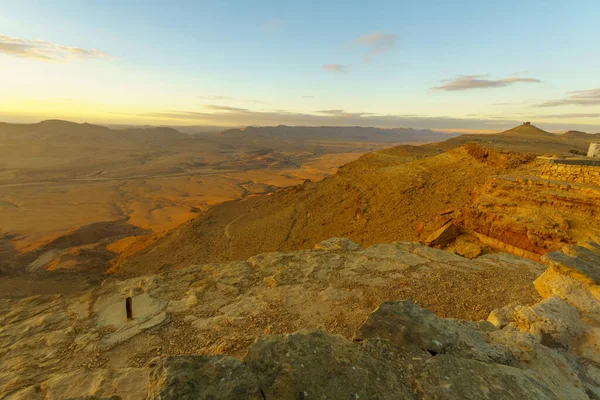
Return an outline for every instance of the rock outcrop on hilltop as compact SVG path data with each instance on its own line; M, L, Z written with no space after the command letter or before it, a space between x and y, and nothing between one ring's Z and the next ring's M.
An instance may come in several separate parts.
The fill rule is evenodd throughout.
M600 237L582 247L569 246L544 258L550 267L503 253L482 256L472 260L412 243L378 245L365 249L346 239L335 238L320 243L315 250L257 255L244 262L193 266L163 274L123 280L109 279L99 288L73 297L45 296L0 301L0 398L23 399L38 398L59 399L83 396L165 399L206 398L219 399L340 398L475 399L504 398L577 399L600 398L600 358L598 266L600 262ZM133 318L127 319L125 303L131 297ZM469 320L438 317L429 310L448 317L465 317ZM533 280L539 296L530 293Z

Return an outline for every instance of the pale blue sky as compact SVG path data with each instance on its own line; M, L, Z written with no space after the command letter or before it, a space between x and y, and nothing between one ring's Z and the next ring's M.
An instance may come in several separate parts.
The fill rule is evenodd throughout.
M184 2L124 1L0 1L0 111L0 120L29 122L50 117L101 123L139 123L184 125L222 125L273 124L406 126L454 129L500 129L527 118L550 130L575 128L600 132L600 23L600 2L596 1L355 1L206 1Z

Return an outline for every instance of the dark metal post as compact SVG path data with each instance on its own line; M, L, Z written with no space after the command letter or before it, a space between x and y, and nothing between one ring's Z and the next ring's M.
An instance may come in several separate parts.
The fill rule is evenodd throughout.
M129 320L133 319L132 304L132 299L131 297L127 297L126 300L126 311L127 319Z

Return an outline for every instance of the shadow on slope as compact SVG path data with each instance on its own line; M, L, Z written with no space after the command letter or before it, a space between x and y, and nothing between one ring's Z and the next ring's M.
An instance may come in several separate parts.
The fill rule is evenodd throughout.
M152 231L129 224L126 218L114 221L106 221L93 223L80 227L75 230L29 252L19 253L12 246L11 241L16 235L4 235L0 240L0 251L4 255L2 267L5 273L18 274L26 272L33 273L49 270L67 269L73 271L83 271L103 273L106 265L116 255L105 248L108 245L117 240L127 237L147 235Z

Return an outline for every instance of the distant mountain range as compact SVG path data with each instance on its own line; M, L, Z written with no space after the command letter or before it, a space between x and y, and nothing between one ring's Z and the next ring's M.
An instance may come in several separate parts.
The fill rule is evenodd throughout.
M4 139L20 137L29 139L54 140L75 139L84 138L90 140L115 140L119 142L140 140L146 142L150 141L159 143L170 140L189 139L189 133L195 131L190 127L157 127L147 126L131 127L116 125L109 127L85 123L81 124L62 120L47 120L38 123L30 124L22 124L0 123L0 138ZM331 127L327 126L317 127L293 126L280 125L273 127L257 127L251 126L244 128L224 130L214 136L224 138L243 138L252 139L267 138L287 140L330 140L382 142L387 143L420 142L420 143L444 140L460 135L457 133L446 133L434 131L427 129L420 130L409 128L397 128L387 129L368 127Z
M66 162L104 155L125 154L131 157L141 152L168 151L172 153L202 151L212 148L217 149L253 151L268 150L293 151L302 145L308 151L321 152L314 147L327 142L344 143L350 148L359 144L374 144L379 146L389 144L427 144L441 150L452 148L468 142L479 142L501 150L539 153L541 149L558 154L568 154L570 150L586 151L589 144L600 136L577 131L570 131L563 134L555 134L544 131L532 125L524 125L496 134L472 134L446 133L425 129L400 128L386 129L367 127L306 127L300 126L250 127L238 129L228 129L218 133L191 135L169 127L139 127L116 129L86 123L82 124L58 120L48 120L33 124L18 124L0 123L0 166L24 165L29 158L39 166L62 164ZM540 147L540 140L545 144Z
M591 140L600 140L600 133L592 134L580 131L568 131L561 135L568 138L578 139Z
M408 142L429 142L445 140L452 137L460 135L457 133L446 133L433 131L428 129L422 130L417 130L410 128L399 128L387 129L368 127L335 127L331 126L314 127L292 126L279 125L275 127L255 127L251 126L243 129L231 129L221 132L219 136L229 137L293 139L300 140L327 140L360 141L387 142L391 143Z

